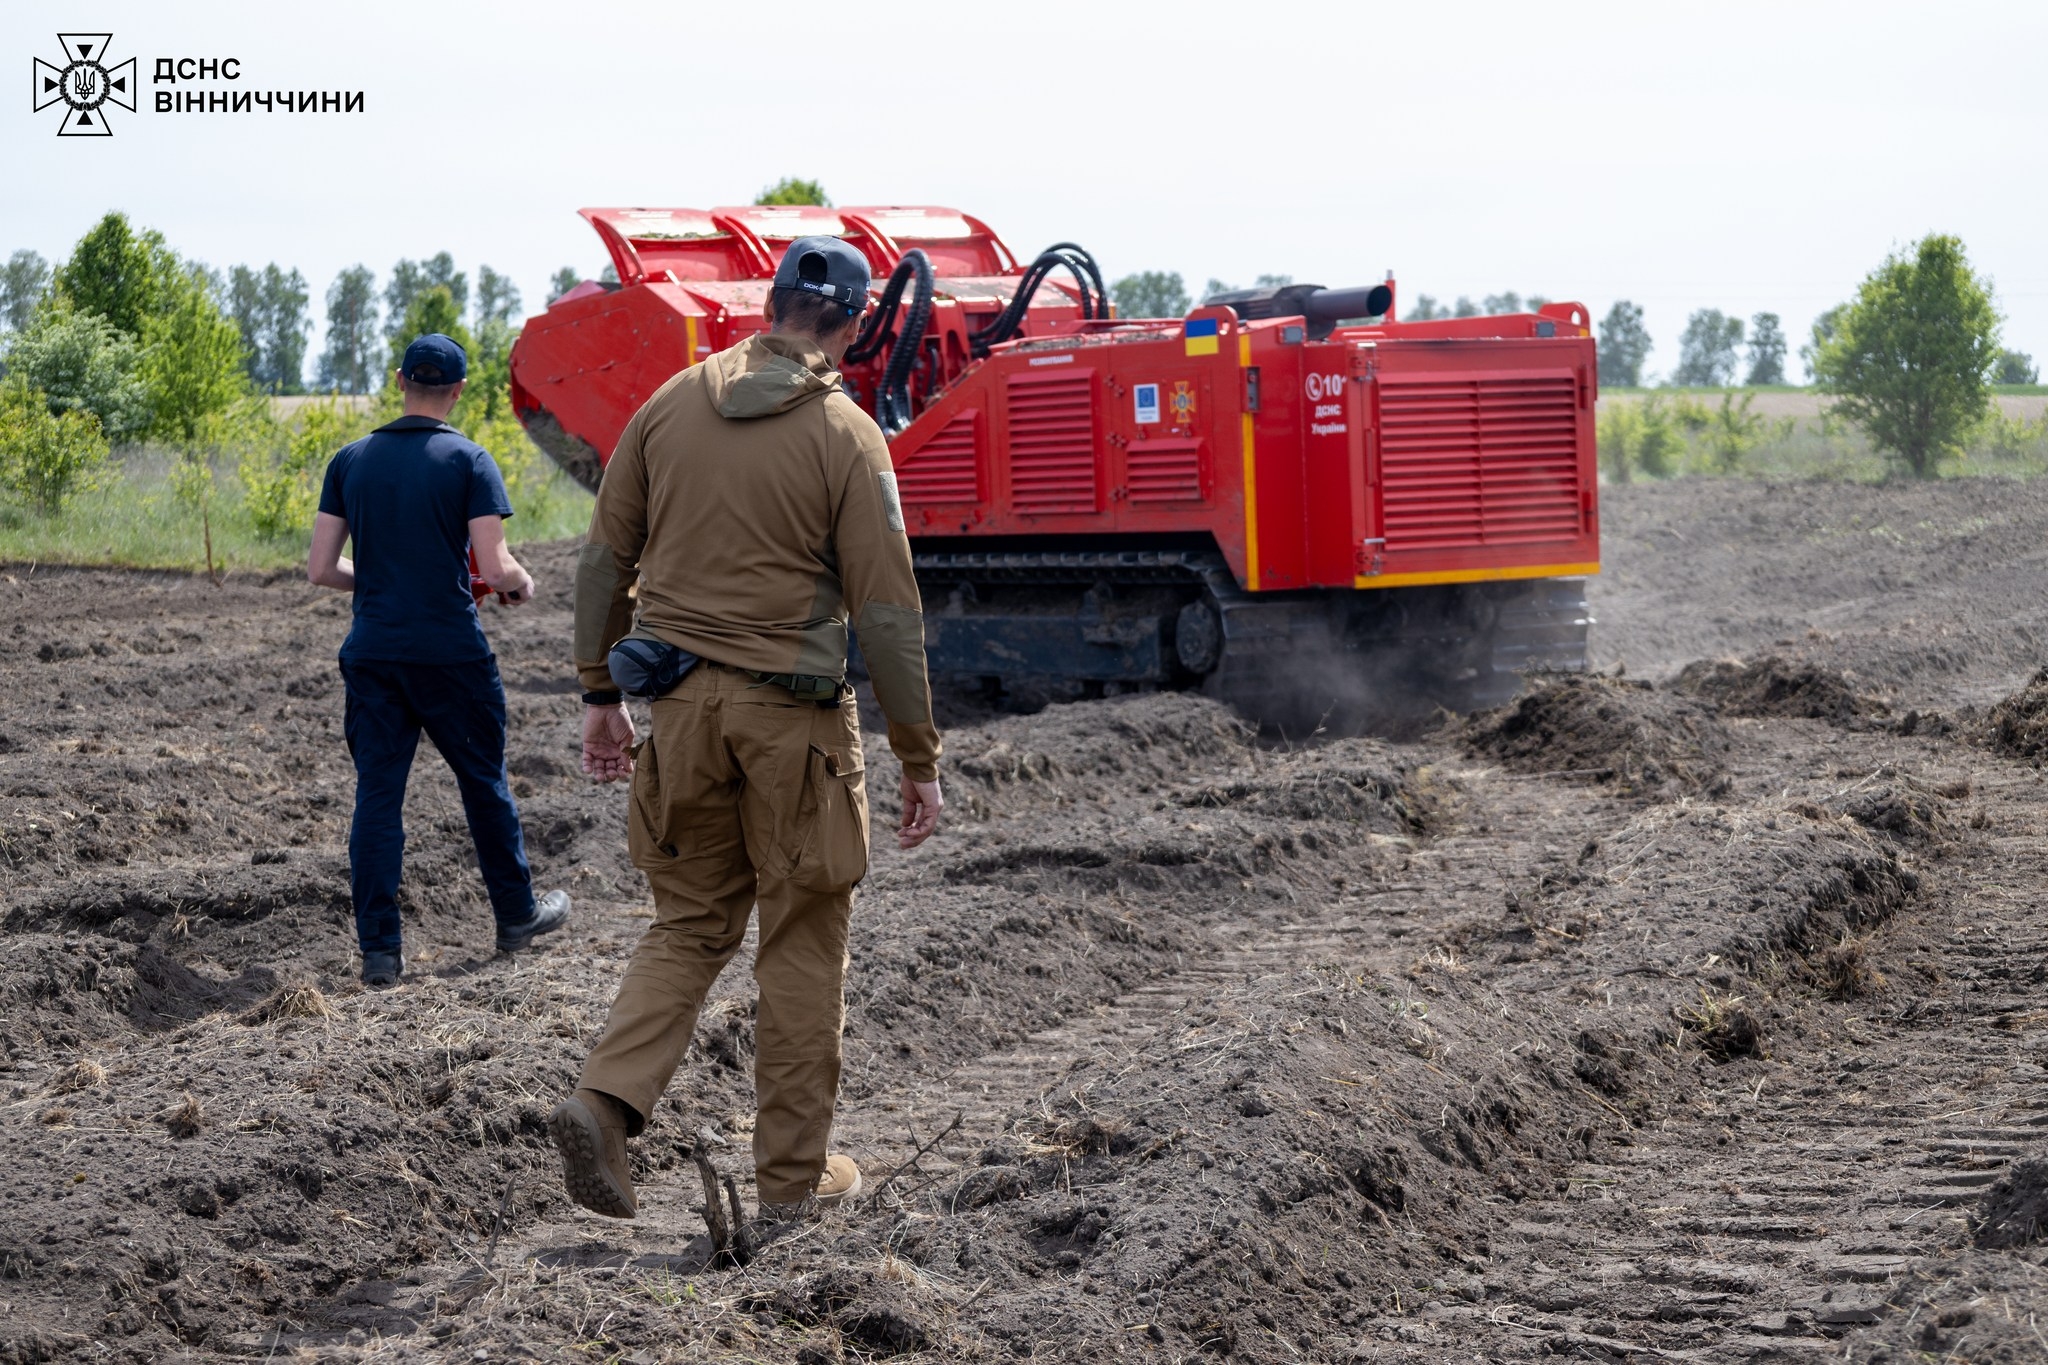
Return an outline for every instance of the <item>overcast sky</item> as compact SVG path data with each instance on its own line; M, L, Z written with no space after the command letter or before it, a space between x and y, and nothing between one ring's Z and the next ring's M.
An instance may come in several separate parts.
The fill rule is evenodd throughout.
M465 3L8 2L0 18L7 67L26 83L34 56L60 62L57 31L111 31L111 59L139 58L141 109L114 112L111 138L57 138L58 107L34 113L21 90L0 118L0 254L28 246L57 261L100 213L117 206L205 262L297 265L320 296L339 268L362 261L384 278L395 259L449 250L467 272L484 262L512 275L535 312L558 266L594 275L606 257L575 209L587 205L698 206L743 202L783 174L820 178L837 203L949 204L985 218L1022 254L1064 238L1089 246L1112 276L1147 268L1246 283L1263 271L1339 286L1397 274L1404 296L1532 292L1588 303L1596 317L1622 296L1646 307L1658 373L1669 370L1691 309L1781 313L1793 343L1889 251L1934 230L1960 234L2007 316L2006 344L2048 359L2048 182L2037 161L2048 125L2040 94L2048 3L1356 4L854 5ZM364 90L363 114L160 114L152 109L154 58L239 58L242 79L205 90Z

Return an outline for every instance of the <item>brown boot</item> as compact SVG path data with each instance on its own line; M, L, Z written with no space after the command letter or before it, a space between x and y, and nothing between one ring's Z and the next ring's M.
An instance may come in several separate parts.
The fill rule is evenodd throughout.
M775 1203L763 1201L759 1204L762 1221L770 1226L804 1221L816 1216L825 1208L847 1202L859 1195L865 1185L859 1167L847 1156L835 1153L828 1155L826 1166L811 1194L800 1200L787 1203Z
M848 1202L859 1196L864 1187L863 1176L856 1163L844 1154L828 1154L826 1169L818 1181L814 1196L819 1205L830 1206Z
M581 1088L555 1108L549 1119L549 1131L562 1157L566 1191L575 1203L592 1211L615 1218L634 1219L637 1210L626 1147L627 1110L622 1103L601 1092Z

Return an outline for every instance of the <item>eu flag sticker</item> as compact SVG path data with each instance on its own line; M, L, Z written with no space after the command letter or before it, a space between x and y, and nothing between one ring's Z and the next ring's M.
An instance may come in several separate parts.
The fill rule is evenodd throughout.
M1185 354L1189 356L1215 355L1219 350L1219 334L1218 321L1213 318L1189 319L1184 322L1184 336Z

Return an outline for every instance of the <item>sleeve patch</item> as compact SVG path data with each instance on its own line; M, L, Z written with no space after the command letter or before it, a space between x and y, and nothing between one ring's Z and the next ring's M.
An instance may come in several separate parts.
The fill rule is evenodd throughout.
M906 530L894 471L878 471L877 478L889 530L900 533Z

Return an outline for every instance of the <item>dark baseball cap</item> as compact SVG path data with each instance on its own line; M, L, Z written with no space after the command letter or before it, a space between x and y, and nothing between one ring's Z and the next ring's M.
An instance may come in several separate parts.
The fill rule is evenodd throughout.
M404 379L428 385L451 384L466 379L466 353L459 343L444 334L428 334L411 341L404 354L400 371Z
M858 250L839 238L827 236L811 236L798 239L790 244L778 267L774 281L775 289L795 289L824 296L853 311L865 309L871 278L867 260Z

